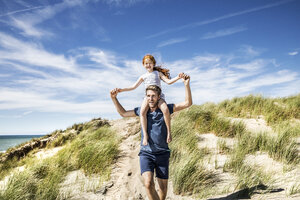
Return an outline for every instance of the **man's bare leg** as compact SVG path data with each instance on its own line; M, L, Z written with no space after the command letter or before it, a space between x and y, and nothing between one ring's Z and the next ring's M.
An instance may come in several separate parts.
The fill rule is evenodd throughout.
M153 177L153 173L151 171L147 171L143 173L142 176L144 180L144 184L146 189L147 195L149 199L150 200L160 200L160 199L155 189L155 186Z
M165 200L166 196L167 196L168 180L169 179L163 179L157 178L158 183L159 187L158 196L159 194L159 199L161 200Z

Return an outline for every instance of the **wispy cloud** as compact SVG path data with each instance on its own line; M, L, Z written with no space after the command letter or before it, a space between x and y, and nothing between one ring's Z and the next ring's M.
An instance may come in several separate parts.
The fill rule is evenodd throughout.
M218 17L202 21L191 23L174 28L168 29L165 30L145 37L145 39L155 38L156 37L170 33L180 31L186 29L194 28L200 26L209 24L234 17L239 16L250 13L259 11L270 8L282 5L293 1L295 0L282 0L284 1L280 1L273 3L268 4L254 8L249 9L237 12L231 13Z
M242 32L247 30L247 28L243 26L237 26L239 27L234 27L226 29L219 30L215 32L211 32L204 34L205 35L200 38L202 39L211 39L221 37L232 35L237 33Z
M72 72L74 67L75 67L73 59L68 59L63 55L59 55L47 52L41 45L34 43L25 42L5 34L0 32L0 44L2 48L0 48L0 59L3 61L12 61L29 64L41 67L52 68L59 69L65 71Z
M32 7L24 9L17 10L9 12L2 14L0 14L0 17L3 17L12 15L16 14L30 11L43 8L46 6L35 6L37 7Z
M247 57L255 57L259 56L265 51L266 51L265 49L261 48L254 48L253 46L247 45L242 45L240 49L239 50L241 53Z
M165 41L162 42L157 45L158 48L171 45L184 42L188 40L188 38L175 38Z
M154 1L152 0L101 0L104 2L110 5L114 6L118 6L127 7L132 6L139 3L148 3Z
M191 86L193 95L194 103L199 104L209 101L217 102L229 98L246 95L261 91L263 94L277 96L281 96L286 95L286 92L282 93L276 93L282 85L294 85L295 81L299 80L299 73L289 70L268 71L268 69L276 67L274 64L274 59L268 59L262 58L251 60L246 56L243 63L240 62L243 57L233 55L236 53L232 51L231 55L217 55L211 54L207 55L197 56L187 60L180 60L169 63L166 64L172 72L176 74L183 71L191 75ZM181 92L185 92L183 86L177 85L177 87L164 86L163 89L165 92L167 101L172 100L172 102L183 101L182 97L178 95Z
M254 60L248 63L238 64L232 64L227 67L232 68L243 70L250 71L257 71L265 67L267 67L267 65L272 64L272 60L262 59L257 59L255 60Z
M49 52L39 44L25 42L0 33L0 43L2 47L0 51L0 68L6 68L5 73L1 78L9 85L0 85L0 110L12 110L21 109L36 112L53 112L87 114L98 114L103 117L114 116L116 112L109 96L109 91L116 87L124 87L132 85L141 74L145 73L140 60L129 60L124 56L111 51L88 47L71 50L69 55L57 55ZM208 101L218 101L236 96L246 95L255 91L265 91L271 95L281 91L281 84L295 86L295 81L299 80L299 74L291 70L281 69L270 71L266 70L274 67L274 59L259 58L251 59L240 56L241 52L237 50L228 54L199 54L188 59L165 62L166 67L171 70L171 75L174 76L181 72L185 72L191 75L191 86L195 105ZM131 109L141 104L145 90L141 85L136 91L119 93L119 99L126 109ZM170 86L163 83L163 90L166 95L167 102L178 102L183 101L184 87L182 83L176 83ZM43 54L41 61L36 61L36 54ZM20 54L24 54L31 59L20 56ZM272 89L267 88L272 86Z
M87 1L82 0L78 0L74 1L65 0L60 3L55 4L51 5L43 6L36 7L35 9L27 10L28 11L32 11L32 12L15 16L11 16L9 23L12 26L21 30L23 35L28 36L41 38L42 36L49 35L52 33L41 28L37 27L37 25L41 24L41 23L54 17L56 14L61 12L68 8L70 8L76 6L81 5Z
M109 98L109 93L110 89L132 85L141 74L134 76L138 64L132 65L135 61L128 61L120 56L116 56L114 52L88 47L72 51L68 58L64 55L58 55L48 52L40 44L24 42L1 33L0 36L0 43L2 47L0 51L0 68L4 69L8 73L2 76L6 84L0 86L0 110L25 109L29 109L33 111L42 112L84 113L102 113L103 116L111 114L112 108ZM121 98L126 103L138 105L141 100L136 95L143 96L143 90L141 86L132 97L126 98ZM139 66L142 70L141 65L139 61Z
M293 56L297 55L299 52L297 51L291 51L293 52L289 52L288 55Z
M3 116L5 115L0 115L0 118L15 118L15 119L24 117L32 113L32 111L27 111L16 115L6 116L8 115Z

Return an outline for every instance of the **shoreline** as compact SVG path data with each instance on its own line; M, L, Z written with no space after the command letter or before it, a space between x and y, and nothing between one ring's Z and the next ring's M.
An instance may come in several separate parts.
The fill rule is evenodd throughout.
M23 143L29 142L29 141L33 139L37 139L41 138L46 135L0 135L0 153L6 153L7 149L16 147L17 146Z

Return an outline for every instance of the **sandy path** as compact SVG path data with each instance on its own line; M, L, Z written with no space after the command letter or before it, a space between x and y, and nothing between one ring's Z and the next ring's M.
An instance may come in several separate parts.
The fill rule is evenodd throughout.
M124 138L120 146L121 151L120 156L113 170L112 175L111 181L114 183L112 187L108 189L103 199L108 200L138 200L147 199L145 188L144 188L141 175L140 174L139 159L138 155L140 148L140 143L139 139L140 133L140 126L138 118L132 118L130 119L125 119L117 120L112 122L112 127ZM193 200L189 197L184 197L177 195L173 194L173 189L171 181L169 181L168 188L168 194L166 199L171 200ZM155 180L156 188L158 188L157 182Z
M105 200L122 199L145 199L146 195L142 182L139 170L139 159L138 155L139 151L139 139L138 141L139 133L138 129L140 124L136 118L130 118L126 119L117 120L112 122L112 127L122 136L123 140L120 145L120 155L118 160L112 171L111 180L114 186L110 187L105 195Z

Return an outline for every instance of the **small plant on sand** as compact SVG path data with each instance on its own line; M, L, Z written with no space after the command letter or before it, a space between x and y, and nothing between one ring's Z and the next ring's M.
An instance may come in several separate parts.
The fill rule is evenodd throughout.
M226 145L226 141L223 139L218 139L217 142L217 148L219 153L222 154L226 154L230 152L230 148Z
M292 185L288 192L288 195L292 195L300 193L300 183L296 183Z

